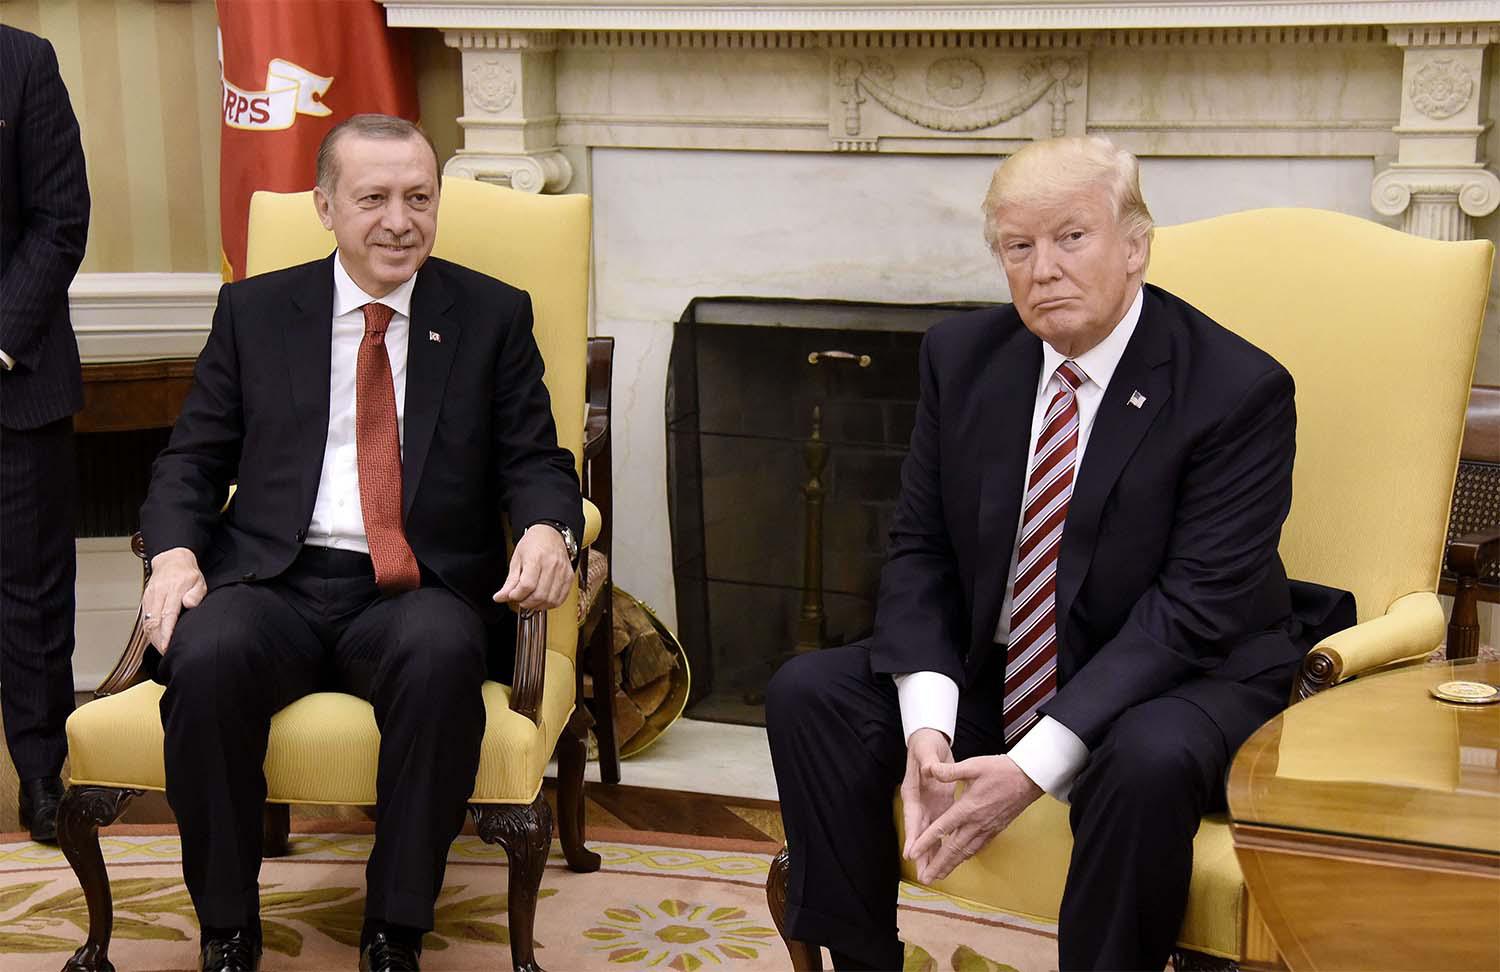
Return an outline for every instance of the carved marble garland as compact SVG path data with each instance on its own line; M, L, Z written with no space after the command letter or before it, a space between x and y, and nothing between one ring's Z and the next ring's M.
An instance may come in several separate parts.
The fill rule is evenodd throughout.
M937 133L968 133L993 128L1022 114L1046 98L1052 104L1051 135L1067 134L1067 106L1072 102L1067 89L1081 87L1084 64L1082 57L1037 58L1026 65L1020 76L1020 85L1005 96L976 105L986 88L986 75L979 63L969 57L944 57L933 61L926 71L925 88L931 101L926 102L900 94L896 89L896 70L880 57L834 59L833 70L844 108L843 137L854 138L862 133L861 105L866 101L865 95L902 119ZM874 139L868 139L868 150L875 150Z

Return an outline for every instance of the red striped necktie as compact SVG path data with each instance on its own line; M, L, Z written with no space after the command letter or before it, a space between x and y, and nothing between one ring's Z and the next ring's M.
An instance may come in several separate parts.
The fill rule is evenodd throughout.
M367 541L379 589L389 595L420 587L420 569L404 533L402 521L402 468L392 372L384 339L394 311L386 305L373 301L363 306L366 330L357 355L356 388L356 442L359 490Z
M1075 392L1088 378L1075 363L1065 360L1054 373L1059 387L1049 403L1032 460L1027 483L1012 602L1009 642L1007 649L1003 717L1007 744L1013 744L1040 716L1039 707L1057 692L1056 618L1055 599L1058 553L1073 485L1079 435L1079 418Z

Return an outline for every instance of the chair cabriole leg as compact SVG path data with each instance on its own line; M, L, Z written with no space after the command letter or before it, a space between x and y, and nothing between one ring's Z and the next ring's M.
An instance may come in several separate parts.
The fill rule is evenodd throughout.
M508 916L512 960L515 972L542 972L535 960L533 936L536 905L552 835L552 812L544 797L539 793L531 805L472 804L470 808L475 820L477 833L486 843L497 843L505 849L509 863Z
M268 803L265 807L263 823L263 842L262 855L265 859L286 856L289 851L290 817L288 804Z
M107 954L112 931L113 917L112 896L107 871L98 840L98 828L116 820L139 790L85 786L67 788L60 804L58 818L58 834L60 847L78 879L86 900L89 918L88 939L65 964L63 972L115 972Z
M587 735L590 718L585 707L581 703L576 706L567 726L559 738L557 746L558 766L558 788L557 793L559 838L570 869L576 872L594 872L600 868L601 856L588 850L584 841L585 821L585 791L584 772L586 757L585 739Z
M823 968L821 947L790 939L786 935L784 921L790 864L788 848L783 847L773 859L770 866L765 890L768 906L778 932L788 950L793 968L797 972L820 972Z

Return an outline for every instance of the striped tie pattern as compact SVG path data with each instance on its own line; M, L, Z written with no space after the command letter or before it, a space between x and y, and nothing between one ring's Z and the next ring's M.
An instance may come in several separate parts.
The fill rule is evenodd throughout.
M1054 374L1060 386L1048 406L1028 475L1013 594L1009 643L1007 649L1003 710L1006 744L1012 744L1040 717L1039 706L1056 693L1057 679L1055 595L1058 552L1074 481L1079 429L1076 389L1089 379L1073 361L1064 361Z

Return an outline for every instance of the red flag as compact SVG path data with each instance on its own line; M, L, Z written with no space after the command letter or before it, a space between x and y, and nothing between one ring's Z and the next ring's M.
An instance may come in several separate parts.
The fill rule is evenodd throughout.
M221 235L226 280L244 276L247 219L250 196L259 189L281 192L303 191L313 187L316 152L323 137L335 124L357 113L379 112L416 120L418 107L407 36L386 26L383 6L374 0L216 0L219 18L222 107L220 181Z

